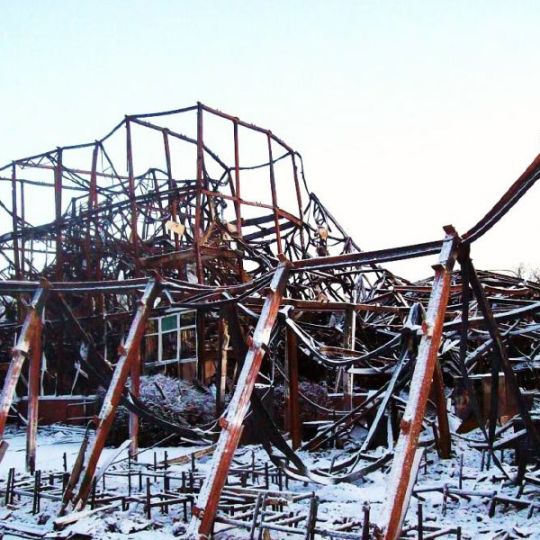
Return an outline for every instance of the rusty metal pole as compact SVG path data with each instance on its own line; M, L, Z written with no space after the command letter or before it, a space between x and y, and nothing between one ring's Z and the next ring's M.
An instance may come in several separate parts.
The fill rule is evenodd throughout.
M57 281L61 281L63 276L63 262L62 229L62 194L63 186L62 149L58 147L57 152L57 162L54 169L54 180L55 202L55 230L56 256L55 277Z
M13 348L11 361L5 377L2 392L0 396L0 461L7 450L7 443L2 439L6 424L9 411L12 404L16 386L20 376L24 362L30 350L36 326L40 323L40 319L47 295L46 282L42 282L42 286L35 292L23 324L16 346Z
M238 120L236 119L233 123L234 152L235 185L235 199L234 199L236 219L236 224L237 234L242 238L242 228L241 205L241 194L240 171L239 145L238 128Z
M19 250L18 227L17 191L17 176L16 165L14 162L12 165L11 187L12 199L12 217L13 239L13 258L15 270L15 279L19 280L22 279L21 264L21 254ZM20 295L17 295L16 303L17 305L17 321L22 319L23 308Z
M217 366L216 397L216 417L219 417L222 413L225 407L225 401L227 374L228 354L230 339L229 330L225 310L222 310L220 318L218 323L219 333L217 356L216 362Z
M12 165L11 187L12 197L12 217L13 239L14 264L15 268L15 278L19 280L20 278L21 280L20 263L19 243L17 234L18 230L18 221L17 198L17 181L16 166L14 162Z
M269 163L270 181L274 219L277 249L278 254L283 254L282 245L281 234L278 211L278 204L276 184L272 148L272 135L269 130L267 133L267 140Z
M88 208L90 212L94 212L96 210L98 202L97 195L97 166L99 147L99 143L95 143L92 154L89 191L88 194ZM88 279L92 279L94 269L97 265L99 268L99 263L94 262L94 253L91 247L92 227L95 223L95 219L89 218L87 224L87 228L85 246L85 256L87 260L86 267L86 274ZM95 234L97 237L97 227L95 227Z
M411 384L409 399L401 422L399 438L394 451L394 458L388 483L386 503L381 525L384 540L398 540L410 498L413 472L418 440L421 429L438 354L449 295L452 270L457 256L457 248L458 236L454 229L449 226L445 228L446 236L440 253L439 264L435 266L435 274L425 320L422 326L423 331Z
M286 362L289 382L287 392L287 408L286 412L287 428L291 436L292 447L294 451L299 448L301 443L301 425L300 420L299 397L298 363L297 352L297 337L295 333L291 328L287 327L286 334Z
M160 287L158 279L150 279L141 299L135 316L131 324L124 347L120 348L120 358L116 364L111 383L104 398L98 421L95 437L91 444L87 459L85 459L84 474L77 494L73 504L75 510L81 510L85 505L90 492L98 461L104 446L115 416L116 410L131 367L139 351L139 345L145 331L148 316L153 306Z
M451 437L448 418L448 414L446 404L446 398L444 390L444 383L442 370L439 361L437 360L434 371L432 385L432 391L436 407L438 428L438 446L439 454L442 459L449 459L451 456Z
M202 205L202 194L204 187L204 151L203 128L203 113L202 104L198 102L197 109L197 153L196 176L196 198L195 219L193 235L197 275L199 283L204 283L204 270L201 251L201 236L203 224Z
M196 176L196 196L195 219L193 235L195 255L197 278L199 283L204 283L204 269L202 257L201 246L203 222L202 203L203 191L205 187L204 166L203 112L202 104L198 102L197 109L197 153ZM206 374L205 357L205 335L206 331L205 318L205 312L198 308L196 320L197 342L197 377L201 383L205 383Z
M295 186L299 215L302 224L304 223L304 219L303 206L301 192L300 183L299 183L297 167L294 152L291 154L293 171L293 175ZM305 244L304 227L300 226L299 228L302 250L304 253L306 248Z
M243 428L243 422L249 407L250 399L278 312L283 293L286 287L290 265L289 261L279 265L272 281L258 322L233 395L229 405L229 411L222 424L222 429L208 474L200 491L188 532L188 538L210 538L211 533L222 490L236 449L239 443Z
M163 129L163 137L166 167L169 193L168 198L168 208L170 216L170 219L176 223L177 219L176 198L173 193L174 187L174 183L172 175L172 166L169 139L169 129ZM174 233L175 250L179 249L180 240L178 235Z
M139 345L133 362L130 369L130 391L136 398L140 398L140 388L141 366L142 359L140 352L140 345ZM129 434L131 441L129 452L132 458L136 458L138 451L139 420L139 416L130 410L129 417Z
M238 125L238 119L233 119L233 126L234 150L234 188L235 194L234 200L236 223L236 233L241 239L243 234L242 229L242 203L241 192L240 169L239 140ZM243 257L238 257L238 268L240 277L243 281L245 274L243 261Z
M39 411L39 399L40 383L42 348L42 330L43 324L40 316L37 316L31 340L28 391L28 400L26 452L26 471L33 475L35 471L36 451L36 441Z
M356 312L352 306L347 306L345 313L345 317L343 333L343 347L347 349L354 350L354 346L356 333ZM348 372L348 368L343 368L343 404L344 410L351 410L353 407L353 390L352 377Z
M138 221L138 213L136 200L134 172L133 160L132 143L131 124L129 119L127 116L125 121L126 129L126 149L128 176L128 190L130 202L130 211L131 241L133 249L133 253L135 266L135 274L139 275L140 271L139 250Z

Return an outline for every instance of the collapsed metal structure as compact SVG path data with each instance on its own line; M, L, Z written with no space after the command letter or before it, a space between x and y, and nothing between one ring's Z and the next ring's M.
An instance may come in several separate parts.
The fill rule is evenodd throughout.
M438 454L445 459L452 452L447 413L447 389L467 401L462 409L464 424L480 427L485 436L485 448L497 465L498 423L502 416L523 427L515 438L540 444L540 439L532 413L539 342L540 286L517 278L475 269L470 254L473 243L498 222L540 177L540 155L482 220L461 236L450 226L444 227L444 237L431 242L364 252L306 185L301 156L271 132L199 103L193 107L160 113L128 116L105 137L90 144L66 147L16 161L0 170L0 225L6 232L0 235L0 351L5 371L0 407L0 459L8 447L2 436L15 395L27 394L27 468L34 472L40 394L84 393L101 386L107 389L100 411L89 430L62 494L62 513L82 511L90 497L98 463L120 404L130 409L131 454L137 455L138 418L149 418L191 443L215 444L210 472L202 480L190 519L190 536L204 538L211 536L233 460L246 422L253 422L274 467L289 478L327 484L361 479L369 471L390 466L386 514L372 534L395 540L400 534L423 450L417 443L423 428L433 426ZM163 335L158 332L158 346L147 340L149 319L185 311L194 313L194 331L175 339L176 375L217 385L217 410L214 424L194 427L167 422L148 410L139 398L140 376L154 348L164 351ZM310 374L334 389L331 408L316 404L322 420L312 434L299 418L299 379ZM344 438L356 442L345 458L328 469L311 469L296 451L313 450ZM437 256L433 278L413 284L381 266L390 261ZM286 387L285 430L278 428L254 386L259 382ZM374 458L370 451L382 442L388 451ZM151 366L159 368L171 365L161 354ZM481 379L485 396L479 393L477 380Z

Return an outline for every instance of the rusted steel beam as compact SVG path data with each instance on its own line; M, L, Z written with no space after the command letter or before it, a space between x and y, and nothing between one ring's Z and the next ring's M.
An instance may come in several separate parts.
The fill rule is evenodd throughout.
M15 273L16 280L21 280L20 261L19 244L17 235L18 227L17 193L17 187L16 183L17 177L15 163L12 166L11 188L12 200L12 225L14 237L13 238L13 249Z
M449 296L451 274L457 255L458 236L452 227L445 227L446 235L440 254L439 264L435 266L435 276L423 326L423 335L420 342L415 368L410 386L409 399L401 422L399 438L394 451L394 458L388 483L385 510L381 522L384 540L395 540L399 537L409 500L408 496L413 464L433 376L442 334L442 330Z
M288 385L286 397L287 401L286 420L286 426L291 436L292 447L294 451L299 448L301 443L301 428L299 402L299 388L298 365L297 350L298 352L297 338L296 334L291 328L287 327L286 332L286 361L288 377Z
M267 141L269 161L270 187L271 187L272 201L274 217L275 232L276 236L277 250L278 254L282 254L283 252L282 248L281 233L279 221L279 217L277 211L278 205L276 183L275 178L273 156L272 149L272 145L271 132L267 132Z
M203 224L202 205L202 201L203 191L205 187L204 176L204 152L203 129L203 110L202 105L198 102L197 113L197 152L196 175L196 201L194 227L193 236L194 246L196 257L196 271L199 284L204 282L204 269L200 251L201 245L201 237Z
M57 154L57 162L54 169L55 212L55 230L56 255L55 278L57 280L63 279L63 271L62 224L62 200L63 182L62 149L58 147Z
M26 469L29 473L34 474L36 457L36 440L39 410L39 400L41 365L42 351L42 322L41 317L37 317L31 339L29 372L28 383L28 399L27 403L28 407L27 420L26 459Z
M36 290L28 309L16 346L12 349L11 360L8 370L5 377L2 392L0 396L0 444L5 447L7 443L2 440L6 424L9 411L12 404L16 386L20 376L25 359L28 355L33 342L33 337L40 322L48 291L46 281L42 281L42 286Z
M197 376L198 380L203 384L205 384L206 374L206 359L205 354L206 348L205 344L206 328L206 314L202 309L198 309L196 313L196 321L197 343L196 347L197 353L197 364L196 362Z
M300 260L294 263L294 271L304 270L329 269L333 269L350 266L376 264L393 261L433 255L439 252L442 247L442 241L434 241L425 243L378 250L332 256L327 256Z
M174 187L174 183L172 173L172 169L170 149L169 138L169 133L166 128L163 132L163 136L165 157L168 186L170 192L168 195L168 208L171 219L175 222L177 221L177 214L176 199L173 193ZM174 234L175 250L178 251L180 242L178 235Z
M446 404L446 398L444 390L444 383L442 370L439 361L437 361L435 367L433 375L432 388L437 413L438 437L438 444L439 456L443 459L449 459L451 456L451 436L449 426L448 416Z
M219 333L217 355L216 363L217 365L216 400L216 416L219 417L222 413L225 407L225 401L227 374L228 356L230 338L227 318L226 317L226 310L222 308L220 315L221 315L218 324L218 329Z
M301 189L298 177L298 171L295 158L295 154L291 152L291 156L293 171L293 175L297 200L299 215L299 217L302 223L304 222L303 206L302 202ZM299 229L301 245L303 251L305 251L305 239L304 228L300 227Z
M356 311L350 306L348 306L345 313L343 332L343 348L350 350L354 350L355 339L356 335ZM348 368L344 368L343 373L343 404L344 410L351 410L353 407L353 384L352 377L348 372Z
M540 448L540 436L533 421L529 413L528 407L520 390L518 382L509 359L507 350L503 343L501 335L493 312L471 259L467 258L463 264L467 265L468 275L470 284L478 303L480 310L486 321L490 336L493 341L493 347L501 368L505 375L506 382L517 404L519 411L529 435L536 445ZM492 379L492 384L496 382L498 386L498 372L499 366L497 365L496 377ZM492 404L492 409L497 405L498 395L495 395ZM491 388L492 396L497 393L496 387Z
M279 310L281 298L287 283L290 263L284 262L279 265L270 286L262 312L255 329L252 341L242 367L235 390L229 405L229 411L225 419L222 423L222 431L220 435L208 474L199 494L188 533L190 538L209 538L211 533L222 490L236 449L240 440L243 428L243 422L249 407L250 399L267 345Z
M21 254L19 250L19 240L17 236L18 230L18 219L17 196L17 171L16 166L13 162L12 167L11 183L12 207L12 217L13 239L13 261L15 272L15 280L22 280L21 261ZM21 299L18 295L16 302L17 302L17 318L20 322L22 318L23 309ZM22 262L24 266L24 260Z
M238 131L238 120L236 119L233 123L234 154L235 186L235 196L234 200L236 220L236 224L237 233L240 238L242 237L241 193L240 172L239 142Z
M148 282L129 330L124 346L120 348L120 358L116 364L111 383L106 393L98 419L98 423L95 436L90 446L87 458L85 459L84 472L80 483L78 492L73 503L74 510L81 510L85 505L90 492L98 461L104 446L115 416L117 406L121 398L123 389L132 365L138 355L140 342L144 334L148 317L160 288L159 279L153 278Z
M140 343L139 345L130 369L130 391L136 398L140 398L140 388L141 366L142 359L140 352ZM138 451L139 421L139 416L131 410L129 416L129 434L131 442L129 452L131 456L136 458Z
M128 173L128 189L130 204L130 215L131 241L133 248L133 252L135 264L136 276L139 271L139 264L138 260L139 256L138 216L138 213L136 201L134 171L132 145L131 126L130 121L126 118L126 150Z

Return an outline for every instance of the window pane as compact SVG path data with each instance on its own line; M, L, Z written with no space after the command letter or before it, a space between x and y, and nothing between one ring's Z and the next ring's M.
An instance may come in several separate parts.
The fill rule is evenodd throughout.
M189 312L181 313L180 316L180 326L183 327L193 325L195 325L196 315L196 311L187 311Z
M195 329L182 329L180 333L181 345L181 352L180 359L195 358L196 356L196 333Z
M162 332L170 331L172 330L176 330L177 328L177 316L175 313L174 315L166 316L162 318L161 325Z
M162 361L172 360L177 359L177 332L170 332L162 335Z

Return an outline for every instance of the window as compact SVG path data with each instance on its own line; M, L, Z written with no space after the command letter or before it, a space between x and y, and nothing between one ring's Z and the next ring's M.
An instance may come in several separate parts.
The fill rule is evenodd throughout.
M196 362L197 355L196 310L170 313L160 317L149 318L147 326L147 332L145 336L145 367L151 367L160 366L175 363L181 363Z

